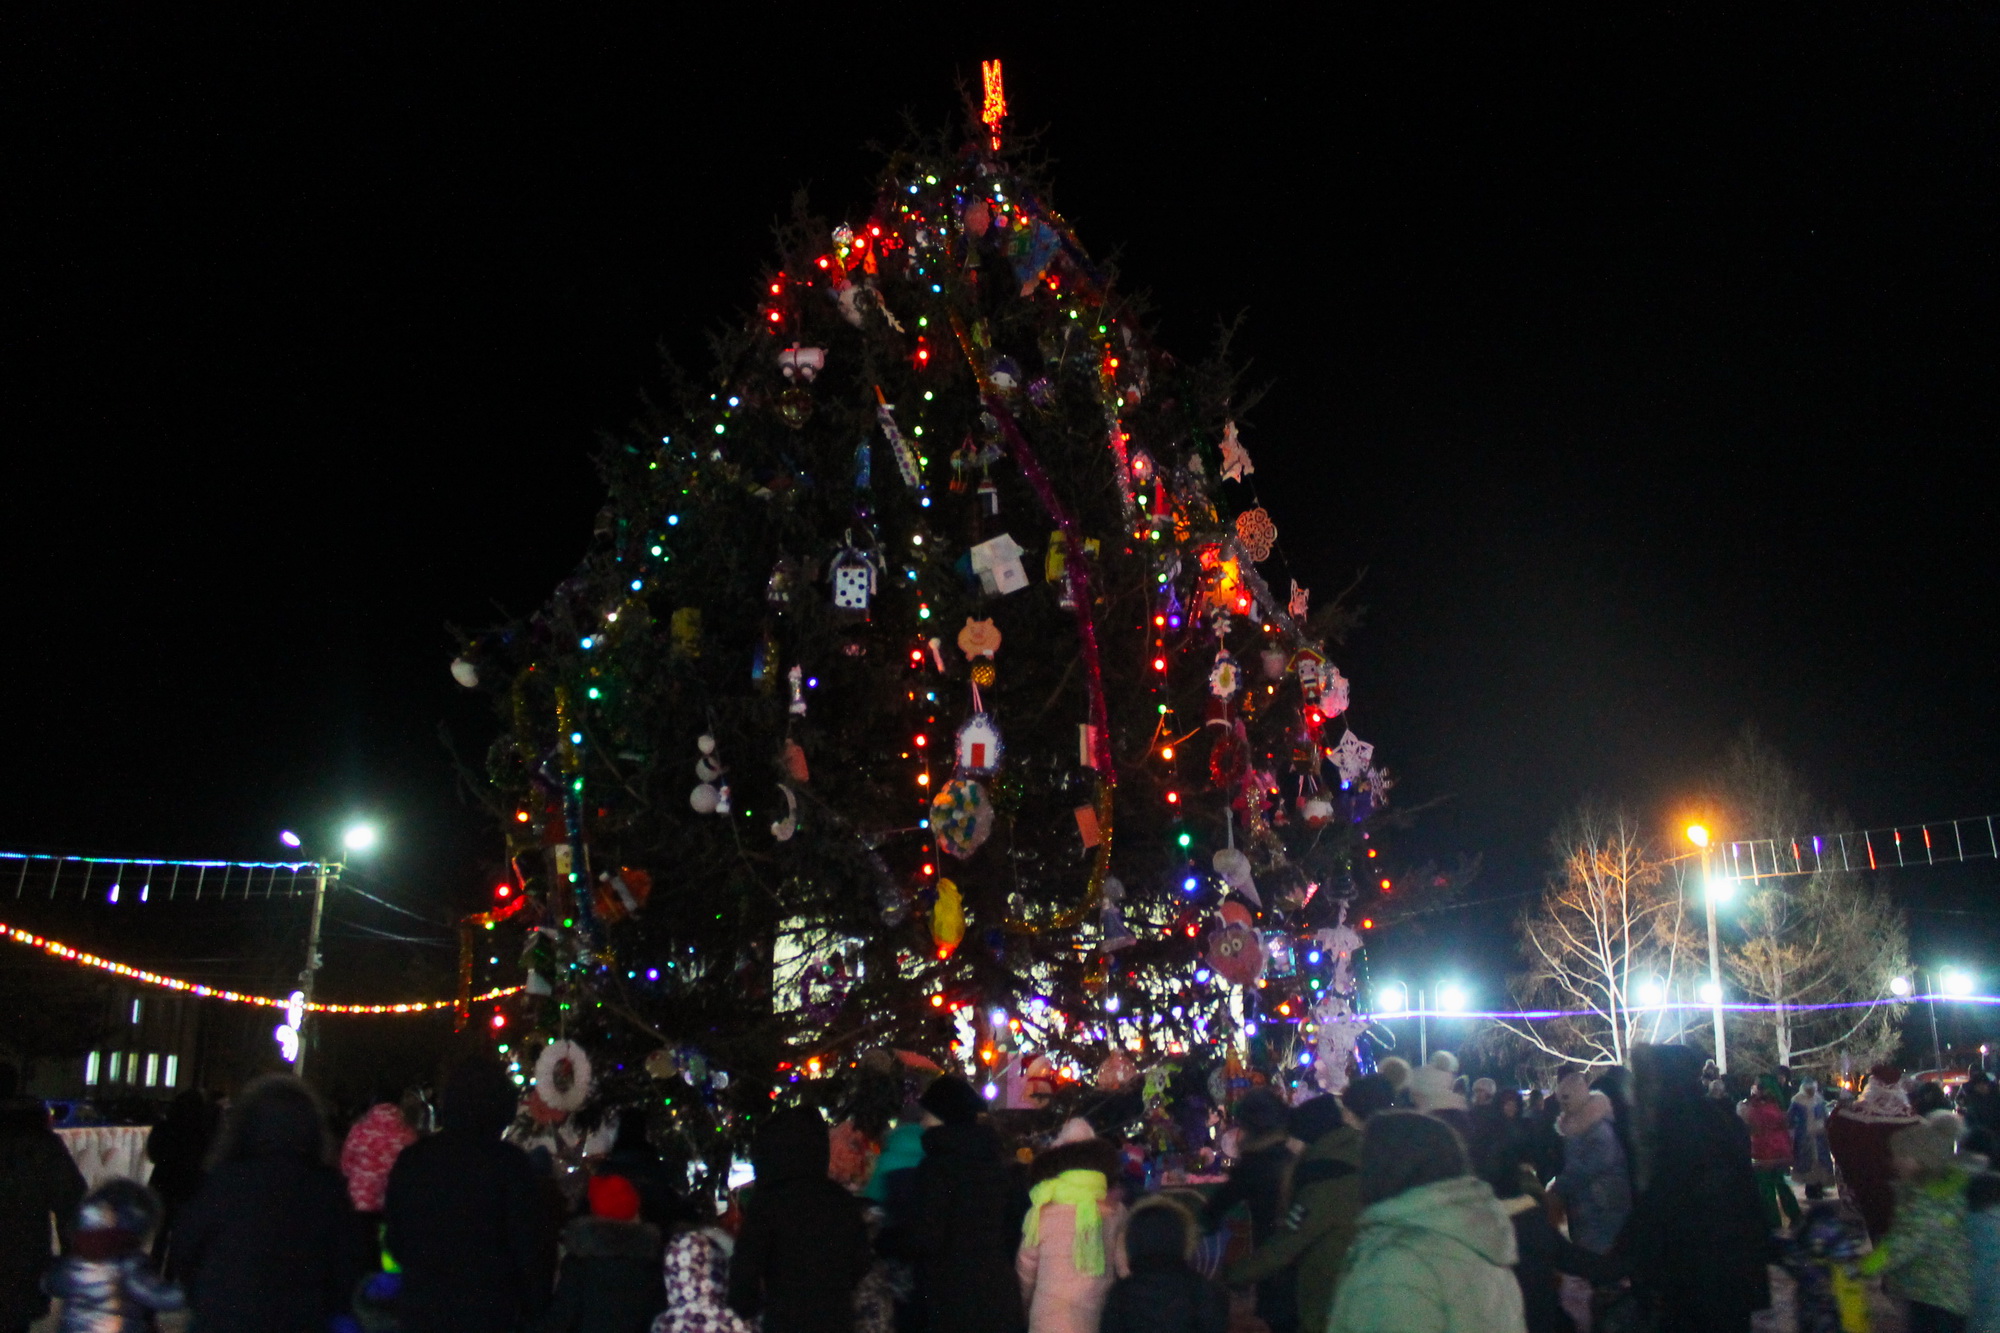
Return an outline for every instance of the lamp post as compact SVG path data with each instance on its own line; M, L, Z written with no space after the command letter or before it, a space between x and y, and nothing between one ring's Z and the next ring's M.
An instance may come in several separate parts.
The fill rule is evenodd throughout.
M1385 1017L1409 1012L1409 990L1402 982L1390 982L1385 985L1376 1009ZM1469 999L1463 987L1453 982L1440 982L1434 989L1439 1012L1460 1012L1468 1005ZM1428 1022L1430 993L1420 987L1416 992L1416 1016L1419 1022L1420 1040L1420 1065L1428 1063Z
M1709 848L1710 840L1709 830L1701 824L1691 824L1686 831L1687 838L1700 850L1709 957L1708 998L1711 1002L1714 1031L1714 1052L1718 1075L1727 1075L1726 1037L1719 968L1719 952L1714 889L1710 874Z
M306 1022L311 1017L317 972L322 962L320 950L325 896L329 881L337 881L345 863L318 858L315 863L314 894L309 926L305 965L300 972L294 998L297 1002L297 1022L291 1025L295 1040L294 1074L303 1079L309 1047L306 1037ZM348 853L365 853L373 849L379 837L373 825L355 822L343 831L340 842ZM295 833L287 829L278 836L286 847L299 848L303 840Z

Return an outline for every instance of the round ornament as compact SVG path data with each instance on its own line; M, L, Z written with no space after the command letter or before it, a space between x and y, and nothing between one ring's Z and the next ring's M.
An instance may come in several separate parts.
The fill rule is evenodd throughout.
M991 662L980 661L972 665L970 676L973 683L981 689L991 688L997 679L997 670Z
M703 782L690 791L690 805L695 812L706 815L715 813L719 805L719 790L709 783Z
M1206 952L1212 969L1229 984L1253 986L1263 972L1265 955L1261 939L1255 930L1238 925L1232 925L1210 933L1206 942Z
M674 1077L678 1070L677 1063L671 1051L665 1048L660 1048L649 1053L644 1059L643 1068L648 1075L657 1080L666 1080Z
M1270 556L1278 535L1276 525L1264 508L1256 507L1237 516L1236 529L1238 541L1254 562L1262 562Z
M1247 770L1249 755L1247 742L1233 728L1219 732L1215 737L1210 755L1210 778L1217 787L1230 790L1240 781Z
M1096 1083L1099 1089L1107 1091L1117 1091L1127 1086L1137 1077L1139 1072L1135 1062L1124 1051L1115 1051L1096 1069Z
M478 687L479 676L475 665L467 659L461 657L453 660L449 667L453 679L461 686L469 689Z
M591 1087L591 1067L587 1055L577 1043L566 1039L548 1043L537 1059L535 1070L535 1091L540 1100L553 1110L568 1114L580 1109L588 1099Z
M958 859L969 858L990 836L994 819L993 807L982 785L971 779L953 779L944 785L931 804L931 824L940 850Z

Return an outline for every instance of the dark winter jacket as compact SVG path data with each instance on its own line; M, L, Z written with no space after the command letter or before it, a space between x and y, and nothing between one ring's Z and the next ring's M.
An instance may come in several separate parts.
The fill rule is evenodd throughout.
M1239 1204L1245 1205L1249 1214L1252 1246L1261 1247L1267 1243L1276 1224L1287 1172L1294 1159L1283 1129L1245 1141L1225 1183L1210 1198L1204 1210L1203 1225L1212 1230ZM1276 1330L1289 1330L1297 1324L1295 1277L1288 1269L1271 1269L1258 1278L1257 1313Z
M290 1079L248 1089L225 1130L222 1154L180 1216L174 1238L177 1268L201 1333L321 1333L329 1316L346 1310L361 1267L359 1239L343 1178L326 1160L325 1130L310 1094Z
M1259 1281L1260 1311L1263 1307L1263 1284L1273 1272L1295 1273L1297 1328L1313 1333L1324 1331L1341 1269L1362 1208L1358 1177L1362 1132L1344 1124L1315 1139L1291 1170L1289 1205L1270 1238L1250 1255L1229 1266L1224 1276L1232 1283Z
M51 1214L66 1228L86 1192L84 1179L59 1138L48 1125L47 1109L38 1099L9 1099L0 1102L0 1329L24 1325L47 1311L47 1301L39 1285L42 1272L51 1262L49 1242Z
M572 1221L562 1234L564 1257L552 1302L539 1327L545 1333L645 1333L665 1305L661 1271L662 1240L658 1228L650 1224L582 1216Z
M1696 1053L1680 1047L1640 1047L1635 1059L1653 1059L1652 1052L1669 1052L1666 1079L1673 1080L1641 1114L1638 1150L1643 1170L1622 1244L1637 1293L1666 1317L1668 1327L1728 1329L1743 1325L1751 1313L1769 1306L1768 1260L1770 1248L1751 1160L1748 1131L1729 1105L1702 1096L1695 1081L1676 1066L1690 1062Z
M1512 1218L1518 1254L1514 1272L1521 1290L1527 1333L1575 1333L1576 1324L1560 1303L1560 1275L1573 1274L1597 1284L1612 1282L1621 1274L1617 1263L1572 1243L1551 1225L1539 1201L1524 1194L1501 1199L1501 1206Z
M1229 1301L1226 1289L1205 1279L1182 1263L1169 1265L1156 1261L1134 1266L1134 1271L1111 1287L1099 1326L1099 1333L1225 1333L1229 1325Z
M386 1246L401 1267L405 1281L399 1307L407 1333L502 1333L538 1319L549 1303L554 1244L538 1180L524 1151L499 1137L512 1116L513 1091L498 1071L475 1067L460 1071L446 1087L440 1108L441 1132L402 1151L390 1174L385 1206Z
M756 1176L730 1271L729 1306L747 1319L762 1314L764 1333L848 1333L854 1328L853 1292L873 1261L859 1201L829 1178L830 1143L826 1125L815 1110L802 1108L776 1113L754 1140L752 1158Z
M1017 1333L1026 1326L1013 1262L1028 1201L1021 1178L1006 1159L997 1132L987 1124L935 1126L924 1134L925 1157L917 1169L916 1222L910 1241L916 1268L918 1301L933 1333Z

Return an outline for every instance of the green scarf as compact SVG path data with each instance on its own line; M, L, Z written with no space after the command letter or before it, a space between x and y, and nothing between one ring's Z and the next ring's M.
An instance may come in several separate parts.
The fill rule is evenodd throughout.
M1024 1223L1024 1241L1031 1246L1040 1244L1040 1214L1044 1204L1073 1205L1075 1218L1072 1258L1073 1267L1079 1274L1096 1277L1105 1274L1105 1260L1101 1216L1097 1205L1107 1195L1107 1184L1103 1173L1094 1170L1072 1169L1035 1185L1030 1192L1031 1206Z

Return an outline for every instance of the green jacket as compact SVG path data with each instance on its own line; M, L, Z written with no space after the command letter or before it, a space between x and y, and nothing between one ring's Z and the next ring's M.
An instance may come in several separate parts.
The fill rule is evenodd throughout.
M1364 1209L1341 1279L1326 1333L1526 1333L1522 1297L1512 1266L1517 1257L1514 1227L1488 1186L1472 1176L1460 1176L1410 1190Z
M1971 1244L1965 1227L1967 1174L1955 1169L1942 1178L1919 1185L1899 1184L1891 1227L1881 1244L1860 1263L1863 1273L1886 1275L1888 1289L1897 1296L1965 1316L1972 1308Z
M1230 1285L1261 1281L1296 1263L1299 1328L1316 1333L1324 1331L1345 1254L1352 1240L1361 1208L1358 1171L1363 1135L1344 1124L1316 1140L1293 1166L1290 1187L1290 1205L1262 1248L1230 1265L1223 1276Z

